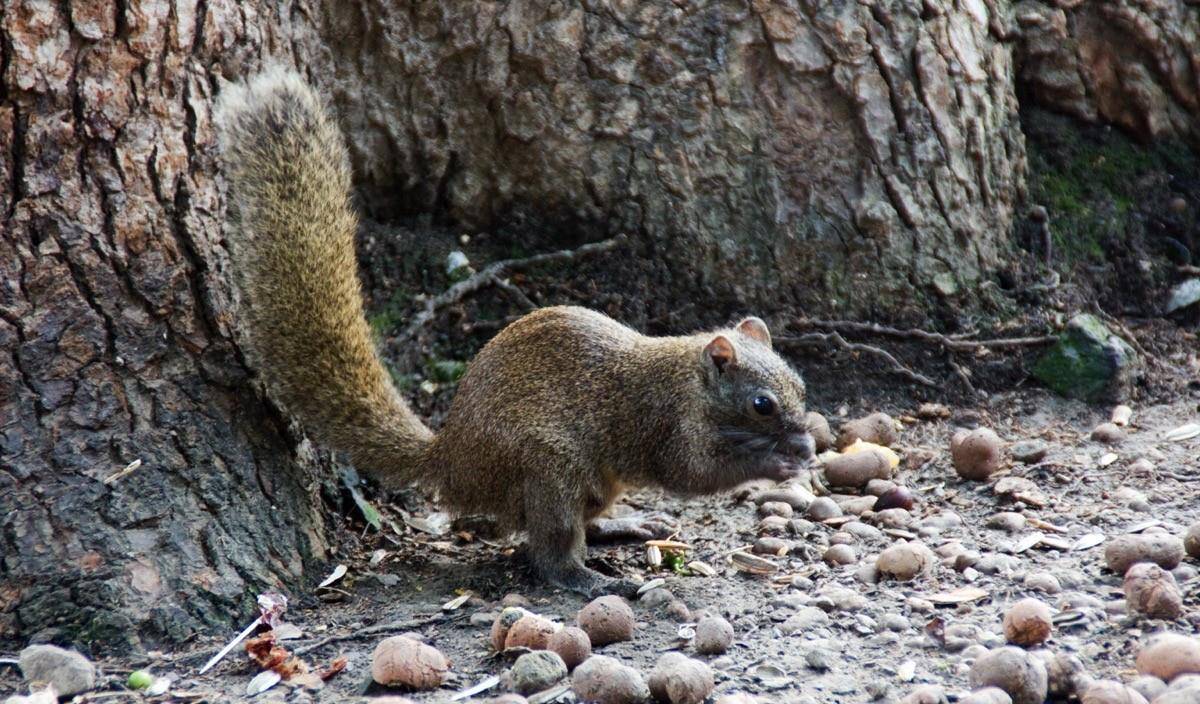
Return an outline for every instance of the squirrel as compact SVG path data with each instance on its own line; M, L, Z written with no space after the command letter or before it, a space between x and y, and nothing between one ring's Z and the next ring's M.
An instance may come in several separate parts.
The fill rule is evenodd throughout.
M468 365L441 430L435 435L402 399L376 351L364 313L354 245L357 220L350 203L351 169L341 134L318 94L295 72L277 67L222 90L214 117L228 194L229 244L248 362L261 376L270 395L299 419L313 438L345 453L359 470L392 489L415 481L436 491L441 504L458 515L488 515L507 532L526 531L534 573L551 585L591 595L636 592L636 582L608 577L585 566L587 528L629 487L654 486L682 496L721 492L753 479L785 480L796 476L813 455L813 441L805 422L805 386L800 376L772 348L770 331L761 319L749 316L731 328L683 336L647 337L599 312L572 306L543 307L516 320L492 338Z

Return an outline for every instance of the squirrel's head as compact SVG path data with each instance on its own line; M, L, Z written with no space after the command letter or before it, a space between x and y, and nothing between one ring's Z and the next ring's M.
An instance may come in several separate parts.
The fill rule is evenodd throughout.
M714 401L709 410L725 448L741 462L749 474L779 479L789 478L814 457L814 442L806 423L805 386L800 376L772 347L770 333L765 323L756 316L743 320L730 330L715 333L703 349L701 362Z

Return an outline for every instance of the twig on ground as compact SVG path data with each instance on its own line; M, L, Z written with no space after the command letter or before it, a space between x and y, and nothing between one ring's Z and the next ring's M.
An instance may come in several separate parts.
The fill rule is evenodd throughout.
M291 649L292 655L299 656L333 643L343 642L378 634L392 632L402 632L409 631L446 620L451 617L445 614L439 613L433 615L420 618L391 622L365 627L349 633L337 634L323 637L311 643L305 644Z
M891 354L885 350L868 344L847 342L837 331L827 333L809 333L794 337L784 337L776 338L776 344L784 346L822 346L831 344L845 351L864 353L881 358L890 366L892 372L911 381L932 387L938 386L933 380L906 367L902 364Z
M1200 266L1190 265L1177 265L1177 271L1184 274L1193 275L1200 275Z
M527 296L520 288L508 281L499 277L494 277L493 285L498 288L526 311L530 311L538 308L538 305Z
M1155 474L1160 478L1167 478L1182 482L1191 482L1200 481L1200 474L1191 475L1175 472L1163 470L1156 470Z
M971 381L969 375L965 369L955 361L954 356L952 352L948 352L946 356L949 365L960 379L970 394L974 396L978 395L978 392Z
M504 260L492 263L480 271L455 284L442 293L426 300L424 309L414 315L408 326L396 337L401 342L415 339L422 329L431 323L438 311L459 301L471 294L486 287L498 285L508 291L502 279L506 275L545 264L575 261L613 250L625 241L625 235L619 235L613 238L584 245L574 250L563 250L545 253L525 258ZM525 302L532 303L526 296Z
M1099 307L1095 306L1096 313L1107 323L1117 329L1123 339L1139 354L1148 360L1154 361L1156 358L1143 347L1133 333L1119 320Z
M814 328L854 333L868 334L933 343L953 351L977 351L984 348L999 349L1047 345L1056 342L1057 336L1038 336L976 340L965 339L919 329L902 329L875 323L839 320L801 319L794 322L794 326L810 329Z

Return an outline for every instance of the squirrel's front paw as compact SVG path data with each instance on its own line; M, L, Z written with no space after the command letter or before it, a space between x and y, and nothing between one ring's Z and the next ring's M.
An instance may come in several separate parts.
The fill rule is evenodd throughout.
M800 477L805 467L800 463L776 456L766 459L762 464L760 477L781 482Z

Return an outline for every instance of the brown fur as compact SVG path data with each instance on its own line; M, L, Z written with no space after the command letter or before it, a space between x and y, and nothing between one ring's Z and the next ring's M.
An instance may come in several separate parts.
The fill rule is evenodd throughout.
M394 486L417 478L438 489L441 501L456 512L493 515L507 530L528 530L534 567L552 583L586 591L621 587L583 566L585 524L609 506L626 486L659 486L681 494L712 493L760 477L786 478L796 472L795 455L811 455L801 380L771 348L765 324L753 317L731 329L682 337L646 337L597 312L572 306L540 309L509 325L483 348L463 376L443 430L434 437L397 394L373 348L363 313L353 249L355 218L347 202L350 179L348 160L339 135L315 94L295 75L274 71L223 94L218 121L234 210L233 256L244 299L244 326L255 363L273 394L322 440L348 453L356 466ZM775 412L765 417L751 405L766 394Z

